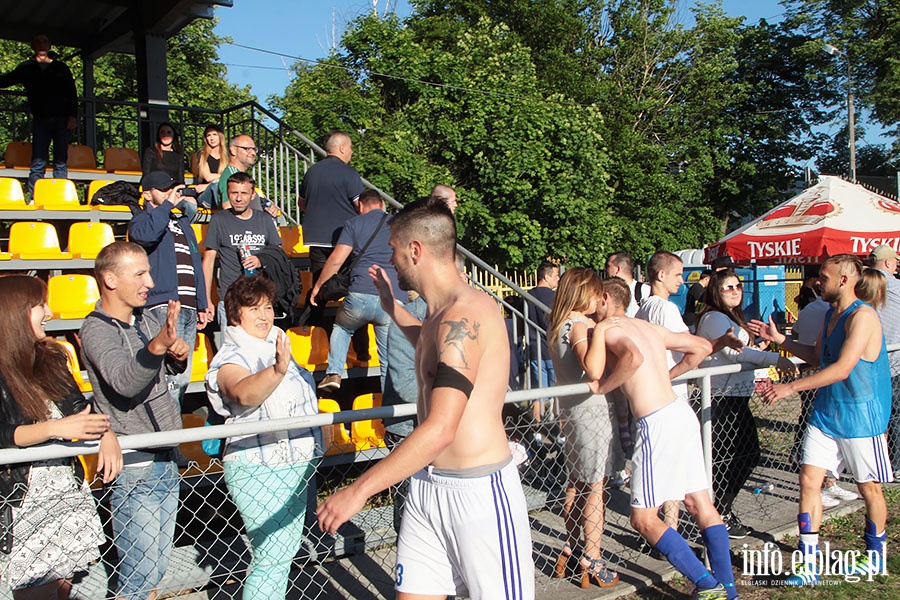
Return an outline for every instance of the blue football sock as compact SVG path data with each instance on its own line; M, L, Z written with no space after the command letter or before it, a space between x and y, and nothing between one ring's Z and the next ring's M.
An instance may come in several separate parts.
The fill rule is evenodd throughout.
M697 558L683 537L671 528L667 528L655 546L680 573L686 577L701 589L710 589L717 586L718 582Z
M730 545L728 531L724 524L720 524L709 527L701 532L704 543L708 551L709 561L713 575L726 589L729 600L735 599L738 595L735 586L730 551Z
M886 531L883 531L879 534L875 525L872 521L866 518L865 523L864 539L865 541L867 551L876 551L883 556L886 539Z

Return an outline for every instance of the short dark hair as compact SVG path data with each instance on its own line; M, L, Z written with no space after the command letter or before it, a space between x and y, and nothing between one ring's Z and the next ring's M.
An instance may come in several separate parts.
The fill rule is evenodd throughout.
M631 301L631 292L628 283L620 277L614 276L603 281L603 292L623 308L627 308Z
M278 291L275 284L271 279L262 275L248 276L242 275L230 286L226 292L224 300L225 310L228 325L237 326L240 322L240 309L245 307L254 306L264 298L273 302Z
M658 275L661 271L665 271L671 267L675 262L682 263L682 259L673 253L666 251L658 251L652 255L647 264L647 278L649 282L653 282L657 280Z
M245 172L238 171L229 176L226 185L226 190L228 184L233 183L242 184L246 183L250 183L251 187L255 187L255 182L251 175Z
M442 199L430 198L422 200L417 200L408 204L394 216L389 225L394 236L403 243L407 243L413 238L420 240L436 255L444 258L448 261L455 261L457 234L456 222L446 202Z
M549 261L542 261L537 270L537 280L540 281L544 280L547 276L551 274L554 269L559 269L559 266Z
M100 250L95 260L94 271L95 277L102 288L102 282L104 273L116 271L123 256L131 254L146 255L145 248L135 243L121 240L111 243Z
M616 252L611 254L610 254L607 260L607 265L614 265L623 269L633 274L635 269L636 264L632 256L627 252Z
M383 203L384 201L380 194L377 190L371 189L366 189L360 194L358 198L360 205L366 205L366 206Z

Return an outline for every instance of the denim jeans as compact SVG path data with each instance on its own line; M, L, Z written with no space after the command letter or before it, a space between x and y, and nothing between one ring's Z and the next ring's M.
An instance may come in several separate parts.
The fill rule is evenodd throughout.
M125 467L117 477L111 493L110 503L113 522L114 543L119 557L117 597L129 600L144 600L162 579L166 571L172 550L179 497L179 476L176 464L168 460L159 460L142 467ZM140 452L142 458L152 459L153 455Z
M315 462L303 462L272 466L253 463L243 458L224 462L224 476L227 487L241 515L251 545L252 559L243 588L242 600L266 600L286 597L290 571L293 560L301 546L307 510L307 492L309 483L315 472Z
M167 375L167 381L171 395L181 403L184 397L185 389L190 382L192 363L192 355L197 337L197 311L192 308L181 307L177 325L177 335L186 342L191 350L188 356L187 364L184 372L177 375ZM160 322L164 322L167 311L167 304L162 304L148 309L155 313Z
M68 149L71 133L66 127L68 118L65 116L53 117L34 118L32 125L32 159L28 184L28 195L32 194L36 181L43 178L49 158L49 151L51 140L54 147L54 163L53 178L67 178L67 165Z
M388 329L391 319L381 306L379 296L371 294L365 294L350 292L346 296L338 312L330 338L327 374L338 374L342 373L352 335L358 329L370 323L375 325L376 340L380 365L381 389L384 389L384 383L387 367L387 341Z
M555 373L553 363L551 359L539 360L530 360L531 381L532 389L539 387L551 387L555 385Z

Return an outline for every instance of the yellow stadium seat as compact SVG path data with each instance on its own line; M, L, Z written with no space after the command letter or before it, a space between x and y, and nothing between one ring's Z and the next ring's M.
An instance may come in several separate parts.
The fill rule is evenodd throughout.
M46 178L36 181L33 196L34 204L37 208L47 210L62 210L69 211L73 210L86 211L90 210L90 206L81 204L78 197L77 190L73 181L66 179L58 179Z
M213 354L211 343L206 335L198 332L192 357L192 364L190 382L203 382L208 368L209 361Z
M182 477L207 475L213 472L221 471L221 464L217 461L214 463L209 455L203 450L202 441L193 441L180 443L178 447L181 454L190 461L188 467L181 468L180 471ZM205 419L200 415L192 414L181 414L182 418L183 428L185 429L205 426Z
M191 226L201 251L201 252L206 250L203 246L203 240L205 236L208 229L208 224L202 223L192 223Z
M351 437L355 444L358 450L362 450L377 447L385 447L386 445L384 438L385 434L385 429L381 419L372 419L368 420L356 421L351 423ZM381 406L381 394L377 393L369 393L355 397L352 406L353 410L363 410Z
M44 222L31 222L22 221L13 223L10 230L9 245L9 251L13 258L20 259L50 260L57 259L69 259L73 257L67 252L61 252L57 233L53 224Z
M68 357L67 362L69 369L72 374L78 388L83 392L89 392L93 390L89 380L83 376L74 346L69 342L65 340L57 340L66 350Z
M107 172L122 174L133 174L140 175L142 167L140 157L137 151L129 148L107 148L104 154L104 167Z
M327 366L327 359L329 344L328 336L322 327L308 326L290 328L287 333L290 340L293 359L301 366L311 371L324 370Z
M356 446L351 439L344 424L339 423L335 424L322 426L323 440L325 455L332 455L356 451ZM339 404L334 399L318 399L318 407L320 413L335 413L341 410Z
M35 210L36 206L26 204L24 193L21 183L18 179L4 177L0 179L0 210Z
M348 367L353 367L370 368L379 367L380 363L377 348L374 326L370 323L367 327L368 347L370 357L368 361L363 361L358 358L352 343L349 348L346 362Z
M289 257L307 257L309 254L309 247L303 244L302 226L283 226L279 228L282 242L282 248Z
M74 144L69 146L68 152L67 167L70 170L84 172L91 172L104 173L106 170L97 169L96 162L96 157L93 149L85 145Z
M100 222L77 222L70 225L68 238L69 242L68 250L74 258L94 259L101 249L115 241L112 227L108 223Z
M32 144L29 142L22 142L14 141L8 143L5 153L5 164L6 168L29 168L32 160Z
M48 304L55 318L64 319L82 319L94 309L97 301L100 297L99 290L95 279L91 275L79 274L66 274L51 277L48 282Z
M117 182L114 180L94 180L90 182L87 195L87 204L90 205L96 193L105 186ZM98 210L110 212L130 212L130 208L128 206L120 205L113 205L99 204L90 206L94 210Z

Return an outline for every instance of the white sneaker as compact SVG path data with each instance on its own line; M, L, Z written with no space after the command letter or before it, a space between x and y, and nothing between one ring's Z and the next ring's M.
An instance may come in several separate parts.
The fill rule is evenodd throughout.
M835 483L823 490L823 496L827 495L832 497L839 501L851 501L859 498L858 494L849 490L847 490L839 486Z
M829 508L834 507L840 504L840 501L836 498L828 494L824 489L821 493L821 500L823 508Z

